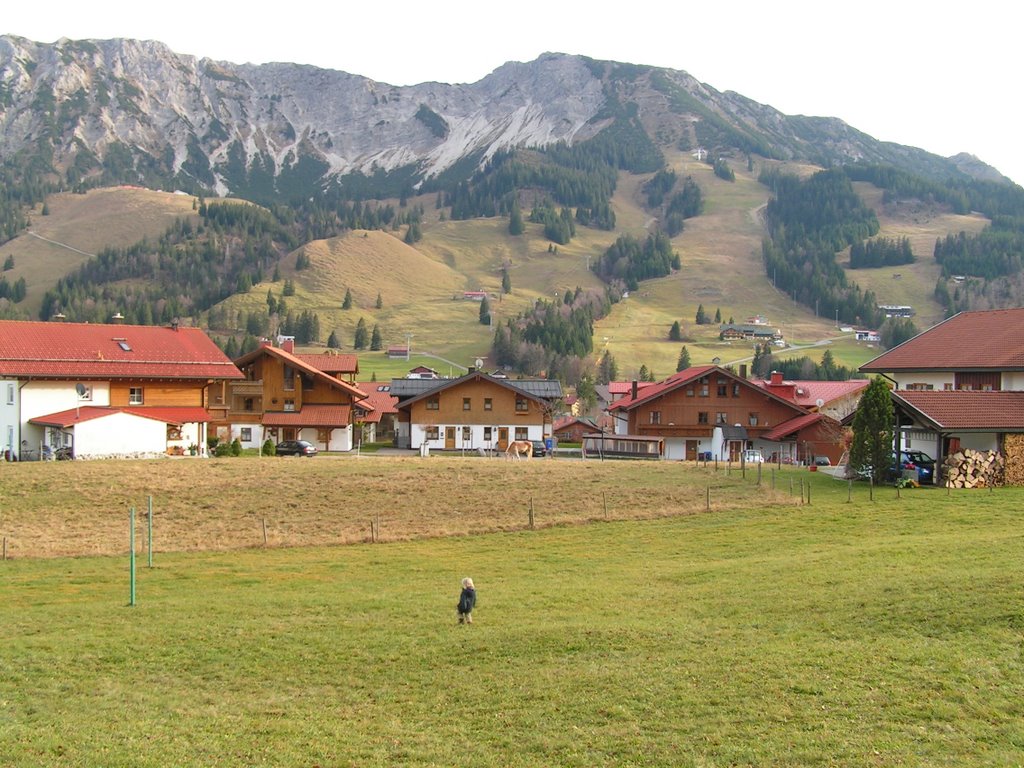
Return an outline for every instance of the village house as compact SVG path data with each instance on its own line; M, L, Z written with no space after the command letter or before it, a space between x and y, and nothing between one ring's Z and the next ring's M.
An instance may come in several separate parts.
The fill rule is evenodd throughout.
M255 350L236 359L235 363L244 375L244 381L228 384L224 395L229 408L223 419L215 425L216 435L223 440L238 439L243 447L259 447L267 438L275 442L299 439L306 440L322 451L350 451L354 446L354 410L357 406L365 413L372 412L373 406L366 400L368 395L352 383L323 371L306 360L313 358L319 364L342 366L342 376L352 368L351 361L339 363L333 355L295 355L293 342L286 340L283 348L278 348L265 341Z
M361 441L369 443L381 442L395 439L398 413L397 406L398 398L390 393L391 383L366 382L357 384L358 388L367 394L367 398L355 404L355 424L362 429ZM370 406L369 410L364 406Z
M856 411L861 396L870 382L866 379L853 379L845 381L785 380L780 372L773 371L768 379L753 379L754 384L796 404L813 413L821 413L841 422L848 416Z
M0 425L6 458L25 460L67 455L80 458L201 454L205 451L208 423L224 414L224 402L218 400L226 383L242 379L243 375L202 330L188 327L13 321L0 321L0 387L4 394L0 403Z
M1024 434L1024 308L961 312L860 366L862 372L880 374L893 383L892 399L896 413L897 440L902 448L924 451L935 458L938 466L946 456L965 448L1003 452L1007 439Z
M817 457L827 456L836 462L842 454L841 432L837 421L822 413L813 413L790 398L782 396L722 367L708 365L689 368L646 388L638 388L611 405L610 412L615 419L614 436L624 451L629 437L639 438L638 451L649 452L651 438L660 439L662 458L693 461L705 458L726 461L739 461L746 450L757 450L767 459L810 464Z
M471 371L456 379L392 379L390 393L398 399L398 420L397 447L424 450L451 450L504 451L511 440L543 440L550 436L554 410L562 397L561 385L557 380L497 378L480 371Z
M555 438L560 441L579 443L583 442L584 435L600 431L600 426L593 420L583 417L568 415L555 420L552 426L552 433Z

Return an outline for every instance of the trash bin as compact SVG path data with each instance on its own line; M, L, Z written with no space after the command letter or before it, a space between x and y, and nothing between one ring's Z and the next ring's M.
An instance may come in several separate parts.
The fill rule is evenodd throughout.
M428 443L425 442L420 444L420 457L429 457L430 453L430 448Z

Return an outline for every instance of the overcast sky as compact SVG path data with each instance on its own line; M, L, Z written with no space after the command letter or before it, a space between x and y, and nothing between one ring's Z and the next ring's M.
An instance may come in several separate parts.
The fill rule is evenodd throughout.
M967 3L865 0L846 4L789 0L774 3L722 0L716 3L600 1L585 3L520 1L506 4L446 0L442 2L358 2L281 4L108 2L86 3L57 0L47 3L7 2L0 18L0 32L36 40L129 38L161 40L176 52L238 63L284 61L337 69L395 85L435 81L451 83L475 82L507 61L529 61L548 51L684 70L719 91L731 90L788 114L837 117L880 140L912 145L943 156L969 151L1020 184L1024 184L1024 154L1018 148L1022 107L1019 80L1024 6L988 0Z

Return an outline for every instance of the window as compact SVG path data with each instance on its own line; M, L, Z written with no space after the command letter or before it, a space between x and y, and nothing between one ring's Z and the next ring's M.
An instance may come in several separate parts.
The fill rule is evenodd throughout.
M728 423L728 418L727 413L723 412L716 412L716 424L722 425Z
M254 410L254 398L245 398L243 402L243 410L250 412Z
M728 387L726 381L719 381L717 385L717 397L728 397Z
M493 408L492 398L484 398L484 411L491 411Z
M516 395L515 408L516 412L526 412L528 409L528 403L526 398L521 396Z
M439 440L439 426L429 426L425 428L425 439L430 440Z
M527 427L515 427L515 440L519 441L529 439L529 433Z
M14 404L15 396L14 398L15 393L14 384L12 383L8 383L7 388L7 404Z
M709 381L708 377L703 377L698 381L699 389L698 396L705 397L709 397Z
M912 383L906 385L905 389L911 391L930 391L934 389L934 387L932 384L920 383Z
M289 366L284 366L284 390L295 390L295 370Z
M470 443L472 440L472 427L468 426L462 426L462 439L463 443Z
M689 397L693 397L695 393L694 394L694 389L691 387L686 390L686 396Z
M492 439L492 427L484 427L483 432L483 438L485 442L490 442Z
M732 397L736 398L740 397L740 383L733 383L733 390Z
M129 405L142 405L144 402L144 391L142 387L130 387L129 392Z
M243 442L251 442L252 438L252 428L240 428L240 440Z
M750 426L758 426L759 416L757 412L750 412L748 415L748 422Z
M650 423L656 425L661 423L661 415L660 411L650 411Z
M428 398L425 403L425 410L439 410L439 398L438 394Z
M709 424L708 417L709 415L708 412L698 412L698 424Z
M295 401L292 399L284 399L284 411L289 412L295 412Z
M463 411L471 411L471 398L467 397L463 397L462 406Z

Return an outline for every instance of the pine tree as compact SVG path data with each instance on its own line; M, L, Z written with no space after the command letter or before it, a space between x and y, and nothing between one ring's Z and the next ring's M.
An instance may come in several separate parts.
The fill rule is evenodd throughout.
M365 319L361 317L357 323L354 336L354 342L353 347L357 350L366 349L368 342L368 332Z
M342 310L347 310L351 309L353 301L350 289L346 289L346 291L342 305Z
M702 304L700 304L696 312L695 321L697 325L707 324L708 322L706 313Z
M507 267L502 269L502 292L508 295L511 291L511 279Z
M377 324L375 324L372 330L370 346L371 351L380 351L383 347L381 334Z
M683 371L691 366L691 358L686 346L684 345L681 349L677 363L676 372Z
M339 349L341 346L340 341L338 338L336 331L332 330L328 338L327 343L327 347L333 349Z
M510 235L515 236L521 235L525 231L525 227L522 215L517 202L513 204L510 216L508 230Z
M858 472L869 474L876 484L883 483L893 461L894 442L893 417L893 408L889 388L884 379L875 377L861 396L853 422L853 441L850 448L849 466Z
M714 319L714 323L717 324L721 324L722 320L722 317L721 312L719 307L716 311Z
M377 297L376 301L375 306L378 309L382 309L383 305L382 295L379 291Z
M598 367L597 382L601 384L607 384L616 379L618 375L617 364L610 352L606 351L602 357Z
M486 295L484 296L479 309L479 322L483 325L490 325L491 321L491 311L489 301Z
M669 341L681 341L682 336L681 327L678 320L673 323L673 324L670 330L669 335Z
M14 255L8 255L5 260L3 266L3 271L8 271L14 268L15 264Z
M284 285L282 295L286 297L293 296L295 295L295 287L293 281L290 279L286 279Z

